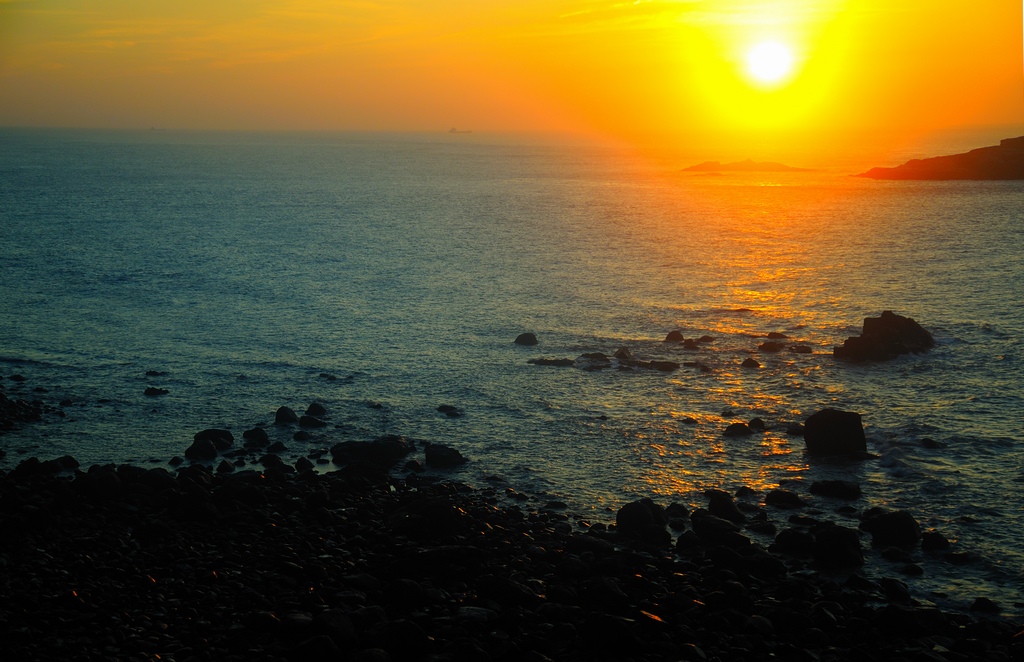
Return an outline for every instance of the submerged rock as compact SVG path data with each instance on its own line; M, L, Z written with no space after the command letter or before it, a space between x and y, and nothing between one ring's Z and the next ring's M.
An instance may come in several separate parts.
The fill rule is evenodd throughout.
M537 358L533 359L529 359L526 363L541 366L564 367L570 367L574 365L574 360L570 358L560 358L556 359L552 358Z

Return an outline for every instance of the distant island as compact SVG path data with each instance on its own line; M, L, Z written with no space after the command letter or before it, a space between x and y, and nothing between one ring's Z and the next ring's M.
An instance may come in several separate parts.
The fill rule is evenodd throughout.
M747 160L723 164L717 161L708 161L682 169L683 172L797 172L805 172L811 170L806 168L798 168L775 162L756 162L748 158Z
M856 176L876 179L899 180L1024 180L1024 136L1002 140L998 146L991 146L975 149L965 153L921 159L913 159L898 167L876 167Z

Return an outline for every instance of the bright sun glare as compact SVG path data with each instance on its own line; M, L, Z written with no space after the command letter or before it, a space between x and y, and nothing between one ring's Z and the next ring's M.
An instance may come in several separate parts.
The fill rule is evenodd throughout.
M792 70L794 61L793 55L789 47L777 41L764 41L753 46L748 52L746 58L746 66L747 72L752 78L761 83L768 84L779 82L787 76Z

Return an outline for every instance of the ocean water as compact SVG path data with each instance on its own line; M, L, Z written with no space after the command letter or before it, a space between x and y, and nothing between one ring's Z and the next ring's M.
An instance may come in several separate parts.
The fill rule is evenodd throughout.
M873 182L829 166L811 173L699 176L679 171L694 161L666 165L607 147L472 134L392 135L46 131L0 130L0 381L7 393L60 406L64 413L0 436L0 469L10 469L26 457L71 454L84 464L112 462L162 463L183 452L199 429L225 426L236 433L272 421L276 407L323 403L329 425L310 442L292 442L290 429L269 429L289 447L289 461L340 441L394 434L455 446L471 461L448 475L473 485L512 486L539 506L558 498L591 521L612 521L619 505L640 496L703 506L705 488L770 490L780 484L812 500L811 512L857 526L835 503L807 493L814 480L841 478L860 482L865 496L854 507L906 508L973 559L961 567L917 552L926 575L906 580L917 598L963 609L979 595L997 600L1009 614L1024 613L1024 440L1024 182ZM938 340L933 352L876 365L854 366L833 361L831 348L860 330L862 319L889 309L920 321ZM814 461L784 428L827 406L861 412L875 459L849 465ZM697 363L672 372L536 366L529 358L574 358L585 352L612 353L623 346L641 358ZM814 352L765 354L756 347L774 330ZM722 437L726 425L758 416L770 430L743 440ZM695 352L662 341L672 329L715 338ZM868 573L899 577L896 567L871 551ZM536 348L512 344L526 330L538 334ZM436 411L440 404L456 405L463 415L454 419ZM758 371L739 367L748 356L762 362ZM159 398L142 395L150 385L169 391Z

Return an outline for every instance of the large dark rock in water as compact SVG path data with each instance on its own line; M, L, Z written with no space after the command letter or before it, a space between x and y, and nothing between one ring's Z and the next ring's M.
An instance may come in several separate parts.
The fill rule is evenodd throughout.
M893 546L907 549L916 547L922 538L922 532L918 522L909 512L901 510L897 511L887 511L880 509L872 509L865 513L859 528L872 534L872 545L883 547Z
M382 469L390 468L414 449L414 445L408 440L403 437L392 435L387 435L371 441L347 441L336 444L330 450L334 462L338 464L363 464Z
M898 180L1019 180L1024 179L1024 136L1002 140L998 146L991 146L975 149L965 153L921 159L913 159L896 168L877 167L857 176L877 179Z
M216 447L212 441L208 439L196 439L184 453L185 457L194 461L201 461L212 460L217 457L218 452Z
M825 456L863 454L867 453L866 442L860 414L832 409L824 409L810 416L804 423L804 436L807 452L814 455Z
M514 341L514 344L520 345L531 346L538 344L538 339L534 333L527 332L522 334L518 335Z
M223 429L205 429L194 435L194 441L193 446L188 450L193 451L193 456L189 456L189 451L186 451L186 457L193 459L212 459L212 457L201 457L195 456L197 452L208 455L208 451L201 449L207 442L215 448L215 451L224 451L229 449L233 445L234 439L233 435L230 431Z
M452 468L467 463L468 460L457 450L448 446L440 444L427 444L424 449L425 461L428 466L439 468Z
M299 419L295 411L287 406L280 406L275 415L275 425L284 425L297 423Z
M879 318L865 318L861 336L847 338L842 346L835 347L833 353L836 358L857 362L889 360L903 354L926 352L935 345L932 335L913 319L895 314L891 311L884 311Z

